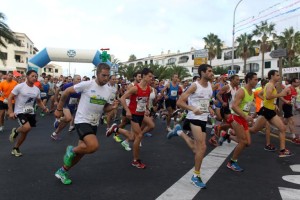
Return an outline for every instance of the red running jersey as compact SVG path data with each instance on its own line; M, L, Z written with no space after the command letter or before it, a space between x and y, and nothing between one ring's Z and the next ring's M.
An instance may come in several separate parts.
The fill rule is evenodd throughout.
M150 87L148 85L146 89L147 90L142 90L139 85L139 84L134 85L136 86L138 90L137 89L137 94L131 95L130 100L129 109L131 113L131 114L138 115L144 115L145 111L146 111L149 98L151 91Z

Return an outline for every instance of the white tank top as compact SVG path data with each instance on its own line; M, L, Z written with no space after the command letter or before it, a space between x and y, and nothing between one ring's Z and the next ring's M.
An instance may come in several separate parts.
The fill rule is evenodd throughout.
M230 92L231 94L231 98L229 102L229 108L231 109L233 101L234 101L235 95L237 91L239 88L238 87L234 87L234 88L229 84L230 89L229 89L227 93Z
M209 83L208 81L208 86L206 87L201 86L198 82L196 82L192 84L196 84L197 88L195 92L189 96L188 101L188 105L200 108L201 111L204 112L203 114L199 115L195 115L192 111L188 111L187 118L188 119L194 119L203 121L207 121L207 118L209 114L209 110L208 109L213 92L210 81Z
M153 102L155 98L155 91L153 90L155 90L152 86L151 89L152 90L149 97L149 108L152 108L153 106Z

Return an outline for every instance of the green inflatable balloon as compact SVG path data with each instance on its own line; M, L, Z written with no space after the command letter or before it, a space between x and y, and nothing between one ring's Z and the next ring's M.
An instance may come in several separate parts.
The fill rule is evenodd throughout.
M110 54L107 53L107 51L103 51L101 55L100 56L101 61L104 62L108 62L106 61L110 60Z

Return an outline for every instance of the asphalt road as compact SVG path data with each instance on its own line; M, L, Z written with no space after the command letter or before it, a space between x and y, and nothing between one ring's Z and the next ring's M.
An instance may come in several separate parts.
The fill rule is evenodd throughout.
M138 169L131 166L132 152L127 152L111 138L105 138L105 128L102 124L98 129L98 138L100 142L100 149L95 153L84 157L79 164L70 171L71 178L73 182L71 185L63 185L54 175L55 171L62 165L62 161L66 146L71 144L76 145L78 138L75 131L70 134L67 130L62 133L62 141L54 141L50 139L50 135L53 131L53 122L54 118L51 114L44 117L38 117L37 127L32 129L20 150L24 155L18 158L11 155L10 151L12 147L8 140L11 128L17 126L17 122L12 120L5 121L5 132L0 134L0 200L21 199L29 200L60 199L84 200L89 199L112 199L125 200L156 199L190 170L193 168L194 155L181 138L175 137L170 140L166 140L165 122L157 118L155 130L152 131L154 137L147 137L142 140L141 158L147 165L146 170ZM300 154L299 147L288 142L287 147L297 155L289 158L278 158L276 153L264 151L264 136L260 134L252 135L252 145L244 151L239 160L240 166L246 170L241 173L233 172L225 167L229 156L207 183L207 189L198 191L194 199L275 199L281 199L279 187L291 188L299 190L300 185L285 181L282 177L286 175L300 175L300 172L293 172L289 166L300 164ZM214 149L208 144L207 155ZM273 143L278 146L278 138L272 138ZM177 195L177 199L188 199L183 195ZM191 184L186 185L190 187L195 187Z

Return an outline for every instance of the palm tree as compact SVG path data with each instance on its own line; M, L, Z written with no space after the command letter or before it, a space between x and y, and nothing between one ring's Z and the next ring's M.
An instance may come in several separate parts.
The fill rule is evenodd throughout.
M204 49L208 49L208 58L210 62L210 66L211 65L212 58L213 59L217 56L221 55L222 51L223 44L221 40L218 37L218 36L212 33L210 33L210 34L203 38L203 39L205 43Z
M189 72L189 70L187 68L180 66L173 65L167 68L167 74L169 75L168 79L169 78L174 74L178 74L178 76L180 79L181 80L182 80L187 77L189 77L192 75Z
M119 67L118 70L118 74L119 74L123 77L124 77L128 80L134 79L133 78L133 74L141 69L141 66L127 65L123 65Z
M7 47L7 43L13 44L20 45L20 43L17 39L12 31L9 27L5 22L6 17L5 16L1 11L0 14L0 47L8 48ZM3 55L4 54L0 53L0 58L1 60L4 59Z
M293 63L293 61L295 58L295 54L299 54L300 52L300 32L298 31L295 32L293 27L288 28L290 29L285 29L282 33L282 35L278 36L279 42L279 47L288 49L287 50L288 64L289 67L292 67Z
M236 48L237 56L240 57L244 60L243 74L244 72L246 75L246 63L247 59L255 55L255 44L256 44L255 40L252 39L253 36L254 35L245 33L241 35L235 40L238 42L237 50Z
M135 55L133 54L132 53L129 57L128 61L135 61L137 59Z
M268 24L268 22L266 21L262 21L261 24L257 25L255 25L256 27L252 34L255 36L260 37L260 38L257 42L258 45L260 45L260 51L262 54L262 63L261 67L262 71L262 75L261 78L265 77L264 76L264 56L265 52L273 46L275 46L274 40L268 41L270 38L273 39L276 37L275 28L275 24L273 23Z

